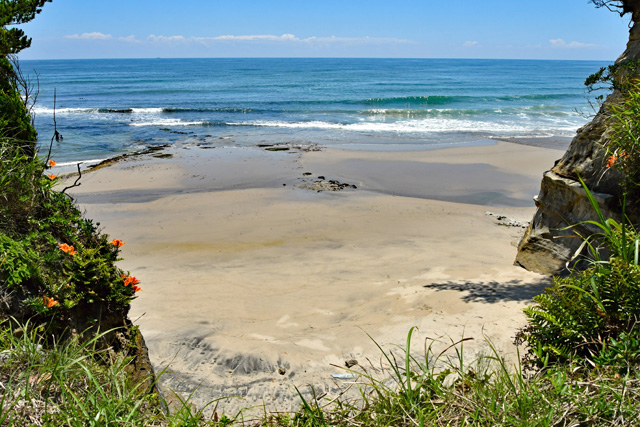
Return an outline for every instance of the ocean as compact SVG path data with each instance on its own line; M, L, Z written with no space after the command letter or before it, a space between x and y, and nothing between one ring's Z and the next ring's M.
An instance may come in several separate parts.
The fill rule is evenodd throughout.
M34 110L41 150L48 149L53 134L54 92L56 125L64 140L52 143L53 158L60 162L95 161L156 145L252 146L266 144L311 145L380 150L413 149L481 143L489 138L570 136L593 115L583 83L586 77L608 63L600 61L409 59L248 59L142 59L21 61L22 69L36 85L39 93Z

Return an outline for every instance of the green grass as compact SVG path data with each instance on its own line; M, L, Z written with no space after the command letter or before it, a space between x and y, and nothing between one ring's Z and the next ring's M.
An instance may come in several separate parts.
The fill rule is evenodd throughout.
M344 370L357 376L337 399L326 401L320 398L306 399L300 393L301 405L297 412L289 414L265 414L261 420L244 421L216 413L208 419L204 414L206 408L194 408L187 399L181 399L170 415L164 414L159 396L130 381L126 368L128 361L96 346L99 335L88 341L68 340L59 343L47 336L46 329L28 324L17 329L4 326L0 331L0 425L5 426L266 426L278 427L321 426L560 426L566 425L619 426L636 424L640 410L640 377L636 370L620 375L585 370L582 366L569 363L550 366L530 375L522 371L522 364L509 365L488 341L488 353L473 360L465 360L464 344L469 338L449 343L444 351L433 351L435 342L413 343L414 329L410 330L405 345L393 350L379 348L381 363ZM415 353L417 344L424 350Z
M4 387L0 412L1 425L94 426L119 425L152 425L159 412L156 397L141 390L142 384L133 384L125 368L129 361L107 350L98 350L98 341L103 334L98 334L93 339L83 342L71 338L61 342L49 338L45 329L27 324L19 328L8 327L6 322L0 332L0 381Z
M360 368L361 380L356 383L360 393L357 399L341 398L324 407L322 402L304 402L300 411L295 415L271 419L266 425L284 426L530 426L575 425L634 425L640 409L639 376L632 376L607 378L602 376L596 376L569 364L547 368L532 375L525 375L520 364L509 366L488 341L490 353L473 361L464 361L463 340L452 344L446 351L434 354L432 350L433 342L425 343L424 355L418 359L409 351L412 331L409 331L406 347L397 353L381 350L382 358L389 367L384 373L379 370Z

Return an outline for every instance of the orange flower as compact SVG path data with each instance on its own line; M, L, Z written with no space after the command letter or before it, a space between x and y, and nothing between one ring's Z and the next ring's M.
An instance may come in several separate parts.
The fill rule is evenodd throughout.
M123 276L124 282L124 286L129 286L127 285L131 284L133 288L136 284L140 283L138 279L133 276L121 275L122 278Z
M48 163L49 167L57 166L56 165L57 163L53 160L49 160Z
M615 153L609 157L607 158L607 162L606 167L609 168L613 167L616 162L617 162L619 158L626 158L627 156L625 151L622 151L619 155L615 154Z
M132 288L136 294L138 292L142 289L141 288L135 285L132 285Z
M53 298L49 298L45 296L43 296L43 301L45 306L47 306L47 308L50 308L60 303Z
M62 243L58 245L62 251L69 254L70 255L75 255L78 253L77 252L74 247L75 246L71 246L65 243Z
M126 243L119 239L115 239L110 242L110 243L115 246L120 247L124 245Z
M47 176L50 180L54 180L57 176L56 174L47 174Z
M611 168L615 163L617 159L618 158L614 155L613 155L609 157L608 157L606 166L607 168Z

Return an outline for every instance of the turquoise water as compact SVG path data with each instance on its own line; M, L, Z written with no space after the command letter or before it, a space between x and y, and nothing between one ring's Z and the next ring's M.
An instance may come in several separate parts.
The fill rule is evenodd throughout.
M591 112L583 84L584 79L606 63L597 61L450 60L444 59L119 59L115 60L73 60L23 61L22 68L29 73L37 72L40 92L34 111L42 145L48 146L53 130L54 89L56 93L56 122L64 140L53 144L54 157L61 161L99 159L157 144L204 144L210 146L241 146L279 143L383 149L421 146L467 144L490 137L572 136L588 119L583 115Z

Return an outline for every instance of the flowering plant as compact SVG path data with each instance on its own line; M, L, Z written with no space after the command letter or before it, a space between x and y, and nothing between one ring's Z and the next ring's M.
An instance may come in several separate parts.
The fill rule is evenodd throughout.
M59 322L62 329L67 328L66 319L77 318L77 312L91 324L100 325L102 313L127 312L131 301L140 290L138 279L128 275L131 279L126 283L121 276L124 272L116 266L120 249L125 243L119 239L111 239L98 231L98 225L84 217L69 197L52 189L58 177L45 171L56 164L53 160L43 161L35 157L24 156L8 145L4 145L0 136L0 184L4 201L0 205L0 291L10 296L9 303L0 308L0 315L9 315L24 318L39 316L46 322Z
M629 91L625 92L625 98L620 104L610 106L611 115L609 125L610 131L609 138L605 146L606 151L605 164L606 168L618 170L623 176L622 182L625 194L631 197L631 202L640 197L640 84L630 85Z

